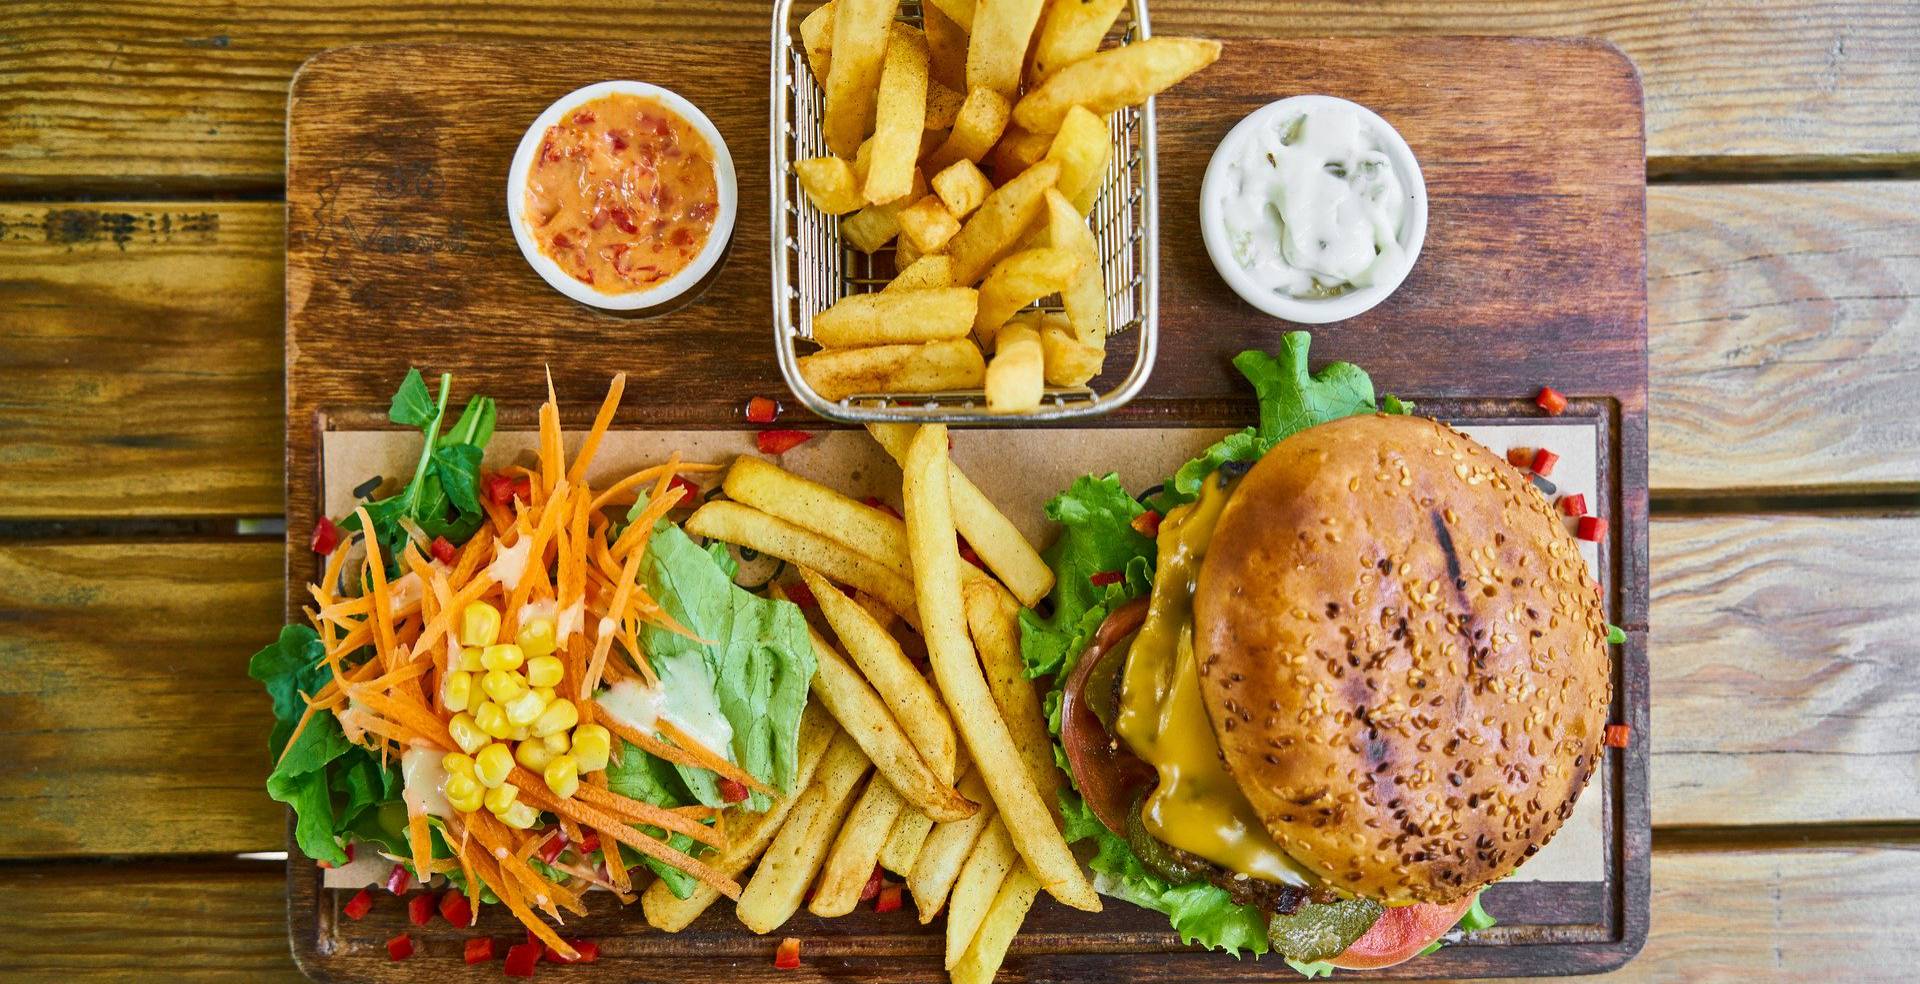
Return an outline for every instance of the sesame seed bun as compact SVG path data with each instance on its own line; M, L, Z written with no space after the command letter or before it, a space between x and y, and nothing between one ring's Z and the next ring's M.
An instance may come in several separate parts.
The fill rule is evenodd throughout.
M1513 466L1457 431L1422 417L1376 415L1347 418L1308 429L1278 444L1247 474L1225 507L1202 567L1195 594L1195 641L1206 704L1230 770L1280 845L1333 886L1389 904L1452 901L1509 874L1559 830L1598 762L1611 688L1605 624L1596 589L1575 542L1539 491Z

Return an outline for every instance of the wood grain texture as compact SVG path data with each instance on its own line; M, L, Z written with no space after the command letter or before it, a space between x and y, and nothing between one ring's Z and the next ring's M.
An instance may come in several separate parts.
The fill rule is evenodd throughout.
M658 0L644 10L608 0L339 5L312 0L205 5L176 1L131 5L105 0L20 0L10 5L0 55L0 188L18 191L275 188L281 180L286 84L303 59L329 46L373 42L544 40L602 41L654 36L763 40L768 30L764 4ZM1605 37L1622 46L1640 67L1648 86L1650 149L1657 168L1912 162L1920 148L1920 10L1902 0L1740 0L1703 9L1689 0L1509 0L1498 2L1399 0L1364 5L1324 0L1280 5L1263 0L1157 0L1151 5L1156 31L1220 35L1501 34Z
M1656 820L1663 825L1794 824L1815 822L1910 821L1920 814L1920 684L1913 673L1920 656L1920 515L1764 515L1659 520L1653 526L1655 693L1653 728Z
M1913 412L1914 384L1920 365L1920 182L1849 182L1750 186L1671 186L1649 189L1652 484L1667 494L1710 495L1749 490L1878 491L1920 489L1920 417Z
M0 460L0 518L267 515L280 512L281 482L273 465L280 456L282 208L270 203L0 205Z
M0 858L219 852L278 848L285 811L264 795L271 710L259 686L245 675L248 657L276 635L281 600L279 543L259 542L34 543L0 547L0 748Z

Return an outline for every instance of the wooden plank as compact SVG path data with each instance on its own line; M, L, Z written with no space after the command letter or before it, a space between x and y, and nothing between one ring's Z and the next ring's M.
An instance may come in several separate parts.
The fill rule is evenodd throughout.
M7 379L0 400L0 518L265 515L281 512L282 208L278 203L0 204L0 357Z
M1914 249L1915 215L1920 214L1920 182L1847 182L1781 185L1656 187L1649 190L1651 447L1652 484L1666 494L1708 495L1751 490L1863 491L1920 489L1920 418L1912 412L1913 381L1920 372L1920 250Z
M1657 521L1653 525L1653 761L1655 822L1664 825L1784 824L1910 820L1920 816L1920 789L1913 779L1920 746L1920 685L1913 672L1920 650L1920 515L1783 515L1708 517Z
M303 59L326 47L364 42L556 40L595 41L644 36L762 39L768 30L765 5L666 0L639 14L629 3L544 0L506 5L470 0L430 5L339 5L310 0L221 5L112 3L108 0L23 0L10 5L5 44L0 52L0 190L18 191L273 188L281 183L286 84ZM1374 4L1275 4L1265 0L1159 0L1151 5L1156 31L1219 35L1490 34L1606 37L1633 57L1647 81L1649 150L1657 167L1819 166L1852 162L1885 167L1914 159L1920 148L1920 10L1901 0L1867 0L1841 5L1805 0L1738 0L1703 16L1689 0L1509 0L1482 4L1395 0Z
M1842 967L1849 983L1907 982L1920 962L1920 937L1896 930L1920 918L1920 850L1910 843L1884 842L1798 848L1658 850L1655 855L1652 930L1644 951L1624 968L1597 980L1612 983L1674 981L1708 984L1762 980L1829 980ZM101 865L22 865L0 868L0 892L10 903L0 910L0 966L27 976L81 983L147 977L160 965L179 983L301 980L286 945L284 869L274 864L148 862ZM400 969L414 976L454 970L457 934L438 921L426 931L412 930L422 941L419 954ZM408 928L399 904L381 894L369 919L394 934ZM818 956L832 940L811 938L802 958L814 969L874 958L835 959ZM770 965L773 940L765 942Z
M263 692L245 673L247 658L274 635L282 603L280 546L272 541L173 543L32 543L0 546L0 724L0 857L225 852L279 847L285 811L265 797L266 737L272 718Z

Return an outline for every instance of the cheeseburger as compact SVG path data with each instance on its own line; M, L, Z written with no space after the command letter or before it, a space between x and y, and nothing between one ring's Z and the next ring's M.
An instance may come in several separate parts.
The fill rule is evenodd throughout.
M1305 973L1390 966L1433 948L1450 928L1486 926L1477 895L1537 852L1560 829L1599 762L1611 693L1607 630L1596 586L1573 538L1528 476L1453 428L1404 413L1359 412L1318 423L1277 440L1254 460L1225 460L1153 525L1136 506L1129 519L1146 561L1105 592L1105 615L1079 652L1064 659L1056 680L1060 741L1080 802L1068 798L1069 832L1095 842L1092 864L1107 892L1168 912L1182 935L1215 946L1277 952ZM1088 549L1090 530L1069 528L1063 560ZM1305 373L1302 342L1297 383L1306 388L1322 381ZM1091 494L1093 478L1068 493Z

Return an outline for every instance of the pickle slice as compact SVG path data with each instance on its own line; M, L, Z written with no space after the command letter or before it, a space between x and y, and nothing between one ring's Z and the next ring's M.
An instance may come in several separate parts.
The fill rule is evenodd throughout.
M1329 903L1304 902L1293 914L1276 914L1270 917L1268 933L1270 943L1276 951L1293 960L1308 962L1327 960L1343 952L1366 932L1381 915L1383 907L1375 901L1355 898Z

